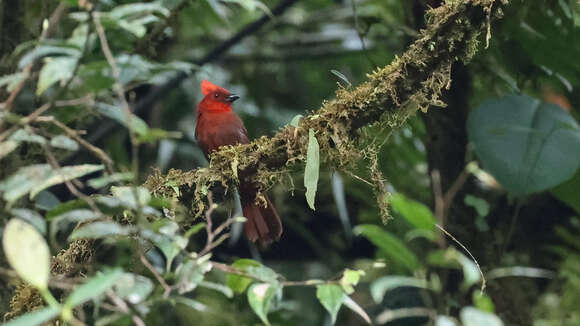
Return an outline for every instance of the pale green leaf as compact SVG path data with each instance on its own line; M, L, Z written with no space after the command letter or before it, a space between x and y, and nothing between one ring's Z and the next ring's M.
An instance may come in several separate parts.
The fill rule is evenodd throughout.
M494 314L480 310L476 308L472 307L466 307L461 310L460 314L460 318L463 326L502 326L504 325L500 318Z
M113 287L124 275L123 271L118 268L109 270L99 274L73 290L66 299L64 306L68 308L72 308L90 300L97 298L105 292Z
M33 210L21 208L19 209L13 209L10 211L14 216L23 220L29 223L33 226L42 234L46 234L46 223L44 218L40 214Z
M117 296L121 298L126 300L132 304L137 304L143 302L152 292L154 288L153 282L148 278L138 274L130 273L124 273L116 282L113 288Z
M128 181L133 179L133 173L129 172L124 172L126 173L116 173L89 180L88 185L95 189L98 189L107 186L108 184L123 181Z
M57 135L51 139L50 144L52 147L69 150L70 151L76 151L80 148L79 147L78 143L74 140L64 135Z
M41 179L30 191L30 196L33 197L41 191L52 186L77 178L81 177L87 174L102 170L104 167L103 165L83 164L85 165L67 166L63 167L59 169L53 169L50 175L46 177Z
M36 94L41 95L47 89L55 83L61 81L70 79L77 63L78 59L77 57L71 57L66 56L62 57L52 57L46 58L43 66L40 71L38 79Z
M60 307L46 307L41 309L36 310L17 317L3 324L3 326L37 326L44 325L51 320L57 316L60 312Z
M345 294L340 286L331 284L325 285L318 285L316 295L319 301L330 314L332 320L332 324L335 324L338 312L345 299Z
M6 141L0 143L0 159L1 159L12 152L13 151L18 147L19 143L15 141L10 140L6 140Z
M96 222L87 224L80 227L73 231L69 238L70 241L78 239L94 239L112 236L129 235L132 229L113 222Z
M275 296L277 289L274 285L267 283L257 283L259 284L254 284L248 289L247 294L248 299L250 306L256 314L266 325L270 325L267 317L272 301Z
M317 140L313 129L309 129L309 139L307 151L307 155L305 171L304 178L304 184L306 188L306 197L308 204L312 210L315 210L315 197L317 189L319 176L319 167L320 163L319 150L319 145Z
M133 209L137 209L138 205L142 207L146 206L151 200L151 194L146 188L142 187L135 187L137 188L129 187L117 187L113 186L111 189L111 193L121 201L125 207Z
M11 219L4 228L3 245L4 253L10 265L23 280L40 289L46 289L50 272L50 260L51 254L45 240L39 232L31 225L19 219Z

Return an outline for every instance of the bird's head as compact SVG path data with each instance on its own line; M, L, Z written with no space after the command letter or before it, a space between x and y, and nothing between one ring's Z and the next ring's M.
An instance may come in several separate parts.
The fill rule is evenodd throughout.
M201 84L201 88L204 98L199 105L199 106L205 110L214 111L230 111L233 102L240 98L238 95L232 94L227 90L210 82L207 80L203 80Z

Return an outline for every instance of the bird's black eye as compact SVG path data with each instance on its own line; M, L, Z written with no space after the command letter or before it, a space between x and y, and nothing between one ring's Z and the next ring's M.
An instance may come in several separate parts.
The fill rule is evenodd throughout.
M215 98L218 98L219 96L218 92L217 94L216 92L214 95Z

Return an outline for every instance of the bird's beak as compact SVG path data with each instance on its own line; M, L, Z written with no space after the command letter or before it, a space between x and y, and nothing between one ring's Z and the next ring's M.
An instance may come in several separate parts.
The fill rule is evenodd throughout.
M240 97L234 94L232 94L228 96L224 99L228 102L233 102L240 98Z

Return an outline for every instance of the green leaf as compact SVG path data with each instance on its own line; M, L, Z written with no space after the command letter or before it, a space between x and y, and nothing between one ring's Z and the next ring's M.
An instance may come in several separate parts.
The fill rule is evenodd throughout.
M268 283L258 283L250 286L247 293L248 300L251 307L256 314L266 325L270 325L267 317L272 301L276 294L278 288L272 284Z
M89 164L63 167L59 169L53 169L49 164L37 164L20 168L19 170L8 178L0 182L0 192L3 192L3 197L10 205L20 197L30 192L30 197L33 197L41 191L54 185L83 176L90 173L104 169L102 165L91 165Z
M271 269L263 265L256 261L249 259L237 259L231 266L236 269L243 271L256 278L263 281L273 283L277 282L278 274ZM252 283L253 279L235 274L228 274L226 281L226 284L236 293L243 293L250 284Z
M23 280L40 289L46 289L50 272L50 260L51 254L45 240L39 232L31 225L19 219L11 219L5 227L3 237L3 245L4 253L10 265Z
M460 318L463 326L502 326L504 325L500 318L494 314L477 309L473 307L466 307L461 310L460 314Z
M204 312L208 310L208 307L204 304L200 302L186 297L180 296L170 298L177 304L181 304L191 308L197 311Z
M69 241L80 239L94 239L106 237L111 236L122 236L130 234L132 229L113 222L96 222L84 225L74 230L72 234L69 237Z
M414 271L421 266L414 253L406 247L404 243L393 235L376 225L360 225L355 227L354 232L357 235L363 235L380 249L382 253L389 257L395 263L409 271Z
M365 275L365 272L362 270L355 270L345 269L345 270L342 277L340 281L340 284L345 292L348 294L352 294L354 292L354 288L353 287L357 285L360 280L360 277Z
M53 55L53 58L59 58L63 57L68 58L75 57L79 57L82 51L77 47L73 45L65 43L67 41L60 41L50 40L36 47L21 58L17 66L21 69L40 58L50 55Z
M161 3L157 2L152 2L150 3L134 3L116 6L109 14L109 18L113 20L118 20L134 16L142 16L151 13L156 13L166 17L170 14L169 10L161 5Z
M17 148L19 144L18 142L10 140L6 140L6 141L0 143L0 159L1 159L9 154Z
M487 201L481 198L476 197L471 195L466 195L464 199L464 203L468 206L472 207L475 209L479 216L483 216L484 217L488 215L489 213L489 205Z
M10 136L9 140L15 141L19 143L22 142L36 143L37 144L43 145L47 142L45 138L41 136L36 134L29 129L27 128L21 128L23 129L19 129Z
M348 79L345 75L340 72L336 70L330 70L330 72L336 76L350 86L352 86L351 82Z
M181 294L189 292L194 290L204 279L206 273L212 269L212 264L202 257L201 257L196 260L191 259L179 266L176 272L178 276L178 293Z
M303 115L299 114L295 116L291 119L290 125L295 127L297 128L299 127L299 123L300 121L303 117Z
M476 308L477 308L483 311L493 313L494 311L494 306L493 302L489 296L485 294L478 290L476 290L472 292L472 300Z
M138 135L140 136L144 136L148 133L149 129L145 121L130 112L128 113L120 107L114 106L108 104L102 103L97 103L96 106L98 112L111 119L116 121L122 125L130 129Z
M46 223L44 219L40 214L33 210L20 208L21 209L12 209L10 212L16 217L21 219L35 227L41 234L46 234Z
M114 173L109 175L105 175L101 177L89 180L88 185L95 189L98 189L104 187L109 184L112 183L124 181L128 181L133 179L133 173L129 172L124 172L126 173Z
M83 164L85 165L67 166L63 167L59 169L53 169L49 175L42 178L30 191L30 196L33 197L41 191L52 186L98 171L102 170L105 167L102 165Z
M132 187L111 187L111 191L114 196L121 200L122 203L128 208L137 209L137 202L142 207L146 206L151 200L151 195L149 191L143 187L138 187L135 189ZM136 200L135 195L138 197L138 201Z
M221 293L228 298L233 298L234 293L233 292L231 288L225 285L213 282L206 281L202 281L199 285L199 286L217 291Z
M313 129L309 129L309 141L307 151L307 155L305 171L304 178L304 184L306 188L306 197L308 204L312 210L315 210L315 196L316 194L319 176L319 145L317 140Z
M27 78L26 74L22 72L11 74L0 77L0 89L3 87L7 86L7 92L11 92L15 86L19 84Z
M481 280L481 274L476 264L469 258L462 253L453 248L449 248L444 251L431 251L427 257L427 261L432 265L435 266L453 268L461 267L463 272L463 282L462 287L466 289Z
M106 291L113 287L124 275L123 270L116 268L101 273L74 289L66 299L64 306L70 309L75 307L83 303L96 298L103 294Z
M237 275L233 274L228 274L226 281L226 284L236 293L243 293L248 286L252 283L252 279L250 278ZM263 266L259 262L249 259L240 259L236 261L230 266L243 271L247 271L247 267L258 267Z
M116 282L114 286L114 290L116 295L132 304L138 304L142 302L153 292L154 286L153 282L148 278L138 274L130 273L124 273Z
M375 303L380 304L383 300L386 293L394 289L401 287L414 287L427 289L429 287L427 281L425 280L412 277L398 276L386 276L378 279L371 283L370 288L370 292L373 299Z
M318 285L316 295L319 301L330 314L332 319L332 324L335 324L338 312L345 299L345 294L340 286L336 285L329 284L327 285Z
M428 207L421 203L408 198L400 193L396 193L390 197L389 201L390 205L406 219L410 223L416 228L435 231L435 219L431 211Z
M46 307L44 308L27 313L9 321L3 324L3 326L37 326L44 325L51 320L57 316L61 311L60 307Z
M55 241L57 232L64 227L71 223L76 222L81 222L93 220L101 217L102 216L98 213L88 209L75 209L62 214L55 217L51 220L50 237L51 241Z
M545 190L555 186L571 178L580 165L580 151L571 151L570 148L580 148L580 129L576 121L566 112L556 105L545 103L524 95L511 95L504 98L489 100L472 111L468 120L468 131L470 140L475 144L477 154L483 164L509 192L520 196Z
M36 95L41 95L47 89L55 83L61 81L70 79L76 66L78 61L77 57L66 57L53 57L45 58L45 62L39 73Z
M59 148L71 151L76 151L80 148L79 147L78 143L72 139L64 135L57 135L51 139L50 144L52 147Z
M552 194L558 199L574 209L580 215L580 196L578 196L578 189L580 189L580 169L576 172L575 176L566 182L552 189Z

